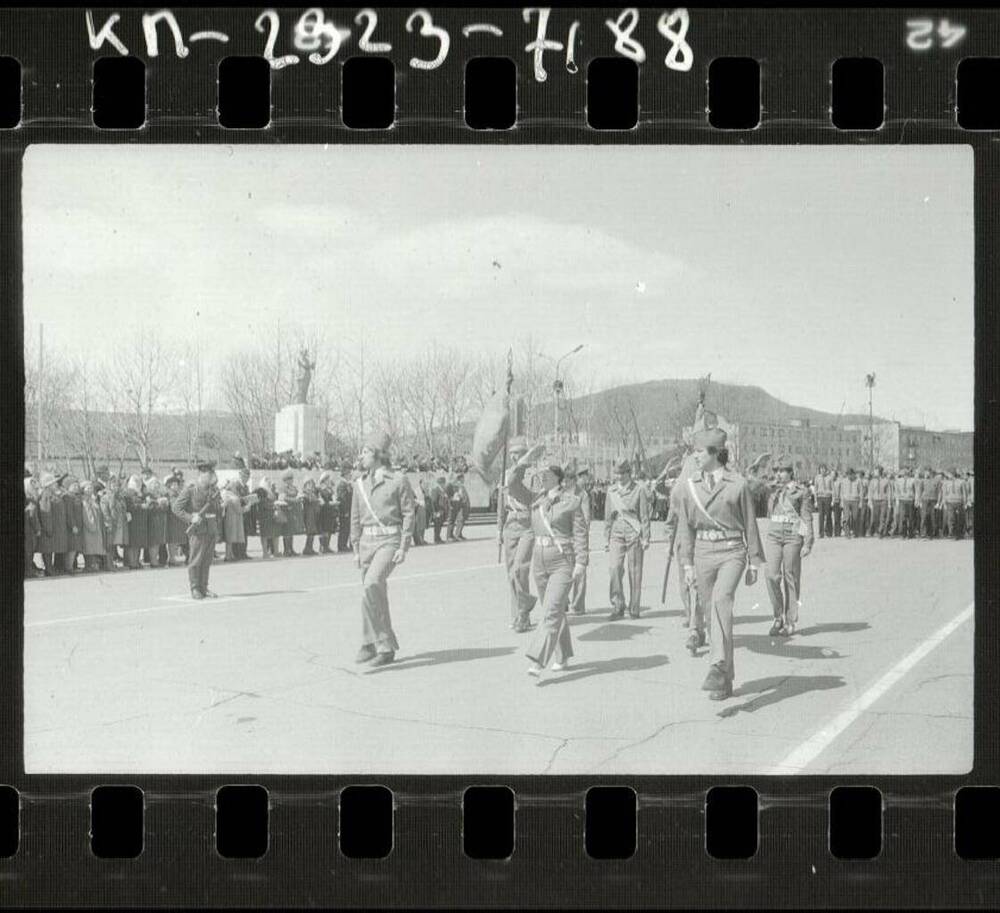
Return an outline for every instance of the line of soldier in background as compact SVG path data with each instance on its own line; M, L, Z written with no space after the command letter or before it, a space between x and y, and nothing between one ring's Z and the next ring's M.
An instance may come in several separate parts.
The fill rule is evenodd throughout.
M843 474L821 465L811 484L811 493L816 503L819 538L844 536L850 538L870 536L931 539L947 537L958 539L973 535L974 475L972 471L960 472L953 468L946 471L929 469L915 470L904 468L896 472L885 472L881 467L870 473L849 469Z

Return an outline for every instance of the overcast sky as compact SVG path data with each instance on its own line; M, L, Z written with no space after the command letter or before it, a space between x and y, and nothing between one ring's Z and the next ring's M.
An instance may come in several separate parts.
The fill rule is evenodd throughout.
M583 342L573 368L600 383L701 376L759 385L787 402L834 412L867 411L866 373L876 371L875 413L937 428L973 428L973 158L969 147L740 147L120 146L30 146L24 166L25 331L33 335L44 322L47 345L99 352L131 327L155 324L169 339L189 335L213 340L220 354L271 334L280 318L306 325L317 322L352 346L362 333L373 356L409 351L432 334L446 344L502 351L530 331L553 357Z

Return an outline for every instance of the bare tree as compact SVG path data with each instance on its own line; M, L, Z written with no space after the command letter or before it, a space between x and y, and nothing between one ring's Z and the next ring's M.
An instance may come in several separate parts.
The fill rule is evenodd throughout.
M249 351L228 356L222 367L220 378L221 389L225 403L236 419L247 454L262 454L273 449L274 417L277 409L276 398L277 383L274 378L276 361L268 351Z
M109 420L112 433L121 445L120 454L133 453L142 465L148 465L154 448L157 429L157 413L162 410L176 375L176 356L154 330L144 329L119 341L102 371L99 384L103 400L111 409Z

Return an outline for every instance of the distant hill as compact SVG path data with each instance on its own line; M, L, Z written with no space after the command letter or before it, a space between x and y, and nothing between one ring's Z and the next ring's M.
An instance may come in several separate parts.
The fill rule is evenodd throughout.
M566 413L575 417L582 430L586 427L588 415L594 434L613 432L614 414L631 405L643 435L668 437L677 434L682 427L690 425L694 418L700 387L699 379L664 379L616 387L567 401ZM712 382L708 387L705 403L707 409L722 416L731 423L752 422L786 424L792 420L807 420L814 426L837 426L868 423L868 414L836 414L787 403L771 395L761 387ZM545 427L546 416L552 413L552 402L540 405L535 409L536 427Z

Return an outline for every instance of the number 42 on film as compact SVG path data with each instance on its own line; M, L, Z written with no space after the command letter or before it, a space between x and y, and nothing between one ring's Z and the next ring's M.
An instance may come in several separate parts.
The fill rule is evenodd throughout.
M320 7L306 9L290 26L291 45L314 65L324 65L334 59L342 46L352 35L351 27L328 18ZM532 56L534 77L539 83L546 80L544 53L564 54L564 65L570 74L578 72L574 51L579 40L580 21L573 19L561 41L551 36L549 7L526 7L521 12L530 39L523 50ZM185 35L178 18L171 10L142 14L141 21L146 53L149 58L158 57L160 33L166 29L178 58L188 58L193 44L204 42L228 43L229 35L219 30L201 30ZM414 9L405 19L405 29L425 40L427 49L409 60L413 69L432 70L444 64L451 46L451 34L434 21L427 9ZM663 63L670 70L689 72L695 60L687 39L691 19L686 7L660 13L656 23L657 32L668 44ZM647 60L646 48L633 36L641 18L637 8L624 8L615 19L605 19L606 35L613 44L613 51L640 64ZM282 22L276 9L265 9L254 18L253 26L264 38L263 56L275 70L300 63L302 58L299 53L280 53L278 43L289 40L282 31ZM91 10L86 10L85 17L89 46L95 52L107 44L123 56L131 53L114 30L122 15L114 11L99 27ZM363 53L387 53L393 49L389 42L377 39L378 11L366 7L355 15L353 22L360 32L357 45ZM465 39L479 33L504 38L503 28L491 22L474 22L463 25L460 32Z

